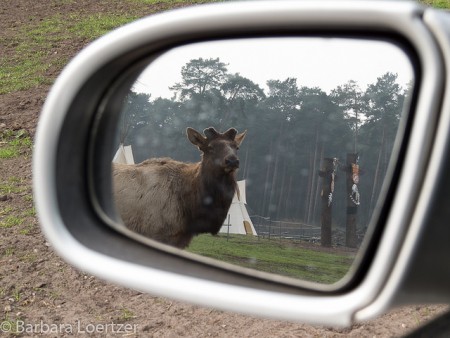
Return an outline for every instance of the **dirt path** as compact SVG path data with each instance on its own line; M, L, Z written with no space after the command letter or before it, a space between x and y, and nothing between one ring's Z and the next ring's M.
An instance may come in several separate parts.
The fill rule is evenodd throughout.
M203 308L152 296L113 285L74 269L56 256L40 231L33 206L31 186L31 140L34 134L39 113L50 85L65 62L90 41L85 38L68 40L55 39L51 45L31 47L33 53L40 53L49 66L43 69L39 82L28 89L0 95L0 151L15 143L12 156L0 160L0 328L6 336L19 336L23 337L42 336L39 332L46 333L52 337L72 336L76 334L107 337L277 337L390 337L400 335L423 323L444 310L444 306L411 306L395 310L376 320L356 325L350 329L339 330L258 318ZM14 1L2 1L0 5L0 55L2 68L6 61L10 64L23 63L19 56L21 45L34 43L24 29L55 15L78 17L92 13L111 13L138 16L142 16L168 8L165 4L147 5L134 1L49 0L45 1L18 0Z

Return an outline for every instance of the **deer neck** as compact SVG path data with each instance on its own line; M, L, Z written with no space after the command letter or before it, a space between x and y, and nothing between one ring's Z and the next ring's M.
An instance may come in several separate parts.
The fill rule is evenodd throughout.
M233 198L237 185L234 173L223 175L214 175L199 163L193 174L191 197L192 205L188 208L188 212L191 218L188 221L189 233L193 234L206 233L217 234L219 231L225 219Z
M232 200L237 187L235 172L229 173L213 173L202 165L199 165L199 179L201 180L200 184L201 188L203 201L202 202L207 204L210 203L216 205L229 205Z

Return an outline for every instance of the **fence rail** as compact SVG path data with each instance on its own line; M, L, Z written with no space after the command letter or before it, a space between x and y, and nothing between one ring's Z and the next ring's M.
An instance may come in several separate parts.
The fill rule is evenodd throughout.
M299 222L272 220L270 218L257 215L252 215L250 217L257 233L261 238L275 239L300 240L315 243L320 243L321 237L321 227L319 226L307 224ZM335 228L332 231L332 245L341 246L345 246L345 232L343 229ZM358 232L358 242L360 243L365 234Z

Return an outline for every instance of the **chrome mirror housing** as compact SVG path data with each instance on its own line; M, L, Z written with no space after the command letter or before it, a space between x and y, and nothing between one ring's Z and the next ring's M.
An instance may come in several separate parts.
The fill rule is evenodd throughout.
M449 154L450 96L448 83L450 64L450 19L448 14L403 1L268 1L252 2L214 4L172 11L139 20L106 35L89 46L70 62L54 85L46 101L38 127L33 163L35 200L42 228L49 241L58 253L71 264L89 273L119 284L154 294L223 309L276 318L319 324L344 326L374 317L393 305L417 302L448 302L450 298L450 268L444 257L449 254L447 216ZM414 86L402 119L394 149L395 160L389 168L381 199L377 205L369 239L364 243L364 253L351 268L350 274L333 286L287 281L285 277L244 270L181 250L131 232L120 223L112 192L111 161L116 150L115 139L124 99L138 77L148 65L168 51L181 46L212 41L271 38L278 39L293 37L368 40L383 40L401 48L411 63L414 75Z

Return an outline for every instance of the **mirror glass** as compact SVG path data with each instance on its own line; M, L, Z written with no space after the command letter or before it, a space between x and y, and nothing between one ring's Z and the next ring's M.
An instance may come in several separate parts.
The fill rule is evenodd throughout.
M396 140L402 129L402 115L414 84L413 67L407 54L392 42L343 38L296 37L292 38L261 38L203 42L175 48L162 54L143 71L124 98L121 119L117 129L116 153L112 162L114 195L118 214L129 229L146 237L201 255L238 266L323 284L333 284L342 279L354 261L369 229L390 166L395 160Z

